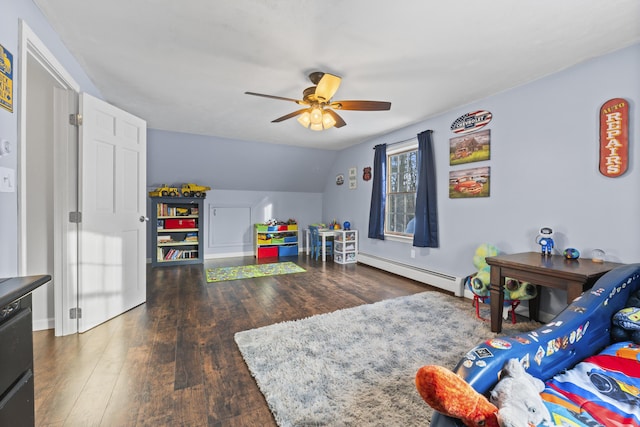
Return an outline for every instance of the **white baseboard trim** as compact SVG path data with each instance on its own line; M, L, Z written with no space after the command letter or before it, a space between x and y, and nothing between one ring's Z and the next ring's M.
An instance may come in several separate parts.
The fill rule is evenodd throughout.
M463 278L425 269L407 264L401 262L363 253L358 253L357 258L359 263L365 264L386 271L424 283L452 292L456 296L463 296L464 287L463 286Z
M33 319L32 324L32 330L35 331L46 330L55 328L55 321L52 317L48 319Z

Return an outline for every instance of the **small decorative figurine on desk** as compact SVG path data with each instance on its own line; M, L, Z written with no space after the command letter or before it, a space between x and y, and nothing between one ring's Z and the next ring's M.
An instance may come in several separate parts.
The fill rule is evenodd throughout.
M349 221L345 221L343 224L343 228L345 231L349 231L351 226L351 225Z
M541 255L552 255L552 250L554 246L553 234L553 230L549 227L542 227L536 239L536 243L541 246Z

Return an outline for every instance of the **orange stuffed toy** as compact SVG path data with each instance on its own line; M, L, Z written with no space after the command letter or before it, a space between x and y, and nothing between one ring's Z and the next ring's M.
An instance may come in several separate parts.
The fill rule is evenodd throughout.
M490 402L486 397L479 393L458 375L445 368L435 365L428 365L420 368L416 375L416 386L423 399L435 410L445 415L461 419L466 426L473 427L499 427L497 416L498 408Z

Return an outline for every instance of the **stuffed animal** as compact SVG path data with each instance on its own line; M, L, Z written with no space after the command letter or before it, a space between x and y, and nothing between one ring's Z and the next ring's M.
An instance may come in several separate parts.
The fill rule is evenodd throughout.
M490 402L499 408L497 418L501 427L529 427L543 425L551 420L550 413L544 404L540 394L545 388L543 381L528 374L518 359L510 359L505 364L501 373L501 378L490 393Z
M611 336L614 342L627 341L632 341L637 344L640 344L640 290L633 292L628 299L625 308L621 309L613 316L612 321Z
M526 372L524 368L517 359L511 359L506 362L501 374L501 379L490 393L490 399L479 393L458 375L445 368L435 365L427 365L420 368L416 375L416 386L423 399L435 410L445 415L460 419L468 427L532 427L550 423L551 416L544 404L540 394L544 389L544 383Z
M474 389L458 375L443 367L436 365L427 365L420 368L416 375L416 386L423 399L435 410L445 415L460 419L467 427L498 427L496 415L498 408L489 402L487 398Z
M470 290L476 295L481 298L485 298L489 296L490 292L490 267L486 262L486 257L496 256L500 253L496 246L489 244L481 244L476 250L473 259L473 265L479 270L475 274L470 276L468 282ZM537 295L537 288L529 282L523 282L510 278L506 278L504 291L505 295L504 297L505 301L525 300L534 299Z

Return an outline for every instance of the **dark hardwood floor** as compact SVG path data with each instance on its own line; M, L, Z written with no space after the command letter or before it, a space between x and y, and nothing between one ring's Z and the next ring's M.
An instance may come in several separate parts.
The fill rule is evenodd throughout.
M209 260L203 265L148 268L146 303L83 334L55 338L52 330L34 332L35 405L37 426L276 426L265 401L249 372L234 342L234 334L240 331L433 289L426 285L359 264L342 265L317 261L303 255L292 259L308 271L301 273L206 284L204 271L206 267L252 264L257 261L252 257Z

